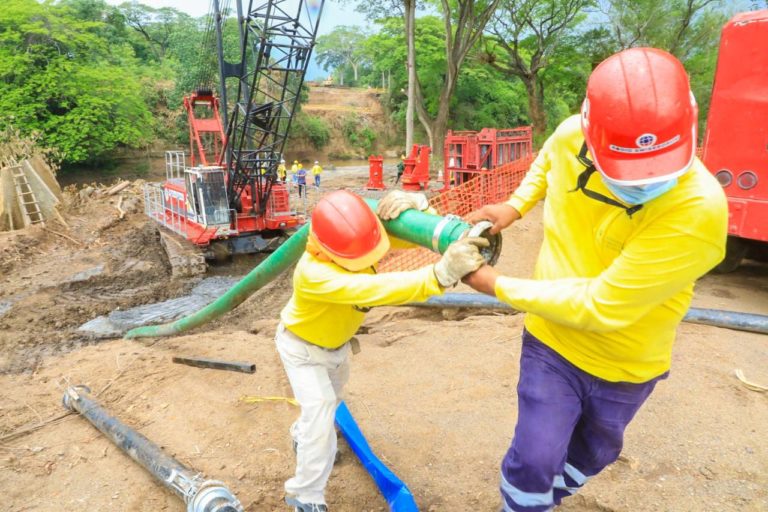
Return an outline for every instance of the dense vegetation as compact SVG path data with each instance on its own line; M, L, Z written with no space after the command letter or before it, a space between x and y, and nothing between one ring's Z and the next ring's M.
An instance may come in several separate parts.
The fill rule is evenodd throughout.
M701 0L465 0L464 4L493 8L494 15L481 27L473 26L478 35L458 60L448 47L467 27L463 12L449 1L438 3L425 0L415 6L423 11L415 18L415 54L422 124L430 132L441 115L441 105L447 106L447 128L476 129L486 126L506 127L533 123L539 138L547 134L562 118L578 110L590 69L610 53L629 46L648 45L668 49L682 60L689 71L704 121L716 61L719 29L734 11L764 7L765 2ZM57 151L63 165L109 161L120 148L145 146L155 140L180 141L187 135L181 110L181 98L199 83L201 69L214 69L215 54L200 51L209 21L208 17L194 18L170 8L157 9L131 2L112 7L102 0L6 0L0 13L0 128L35 134L44 145ZM332 73L335 83L383 88L385 102L394 123L404 126L408 76L403 6L415 0L386 0L382 3L358 2L372 20L367 32L357 27L339 26L317 40L317 61ZM294 134L306 137L317 149L325 146L331 134L321 120L301 115L294 124ZM344 122L343 133L356 147L369 151L377 135L349 120ZM236 52L237 29L232 22L225 36L229 52ZM453 37L445 37L448 25Z

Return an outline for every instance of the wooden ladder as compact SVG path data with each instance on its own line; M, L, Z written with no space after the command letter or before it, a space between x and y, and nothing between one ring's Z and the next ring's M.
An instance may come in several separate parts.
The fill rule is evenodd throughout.
M44 218L35 195L29 183L25 174L22 170L21 166L13 166L11 170L12 175L22 213L28 224L40 224L44 223Z

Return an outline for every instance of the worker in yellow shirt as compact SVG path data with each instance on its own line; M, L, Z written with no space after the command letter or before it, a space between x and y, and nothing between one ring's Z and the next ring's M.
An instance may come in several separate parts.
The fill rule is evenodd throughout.
M518 389L518 416L513 441L501 464L503 511L532 512L550 510L579 489L588 480L619 457L625 428L659 381L668 375L676 330L691 302L694 282L724 258L728 216L726 198L719 184L696 157L697 108L683 65L669 53L651 48L632 48L609 57L595 69L589 79L581 114L566 119L545 143L521 184L506 203L486 206L468 216L468 221L492 220L492 233L507 227L544 198L544 237L533 279L506 278L487 265L465 279L466 283L527 313L523 335Z
M320 188L320 174L321 174L323 170L318 161L315 161L313 166L311 169L311 171L314 177L314 183L316 188Z
M280 163L277 168L277 171L278 179L284 183L286 182L287 176L287 172L284 159L281 159Z
M349 341L363 322L366 313L371 307L422 301L457 283L461 277L478 268L484 261L477 248L488 244L483 238L468 238L452 244L437 263L414 271L376 274L376 265L390 247L390 241L379 219L360 197L346 190L339 190L324 196L314 208L306 251L297 264L293 277L293 294L282 312L275 339L277 348L296 399L301 407L300 416L290 429L298 453L295 475L285 483L286 503L300 512L326 512L325 487L332 469L337 448L334 417L340 395L349 375ZM377 211L383 220L395 218L409 208L427 209L428 203L424 194L395 191L381 199Z

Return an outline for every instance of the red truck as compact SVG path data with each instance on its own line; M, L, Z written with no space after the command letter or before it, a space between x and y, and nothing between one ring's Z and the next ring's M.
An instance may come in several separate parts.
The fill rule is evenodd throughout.
M768 261L768 9L737 14L723 27L704 141L702 160L723 187L729 202L729 237L726 257L716 270L723 272L734 271L745 257Z

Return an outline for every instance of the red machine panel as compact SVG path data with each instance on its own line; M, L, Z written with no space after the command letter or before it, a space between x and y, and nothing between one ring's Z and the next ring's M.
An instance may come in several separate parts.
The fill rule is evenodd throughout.
M369 158L369 180L366 185L366 190L384 190L385 186L383 180L383 158L381 155L377 156L371 155Z
M483 128L480 132L468 131L460 131L454 132L449 130L445 140L444 189L462 184L478 173L490 171L498 167L513 161L529 157L532 153L532 130L530 126L506 129Z
M190 156L191 166L195 167L198 163L203 166L216 165L221 165L223 159L221 154L224 146L225 135L219 114L219 100L209 91L203 92L199 91L184 97L184 106L187 112L190 135Z
M431 148L425 145L413 145L411 152L404 160L404 172L402 178L402 186L403 190L416 191L427 190L429 185L429 160Z
M736 15L723 28L703 150L703 162L723 186L729 201L729 233L743 238L768 241L768 122L768 10L761 10Z

